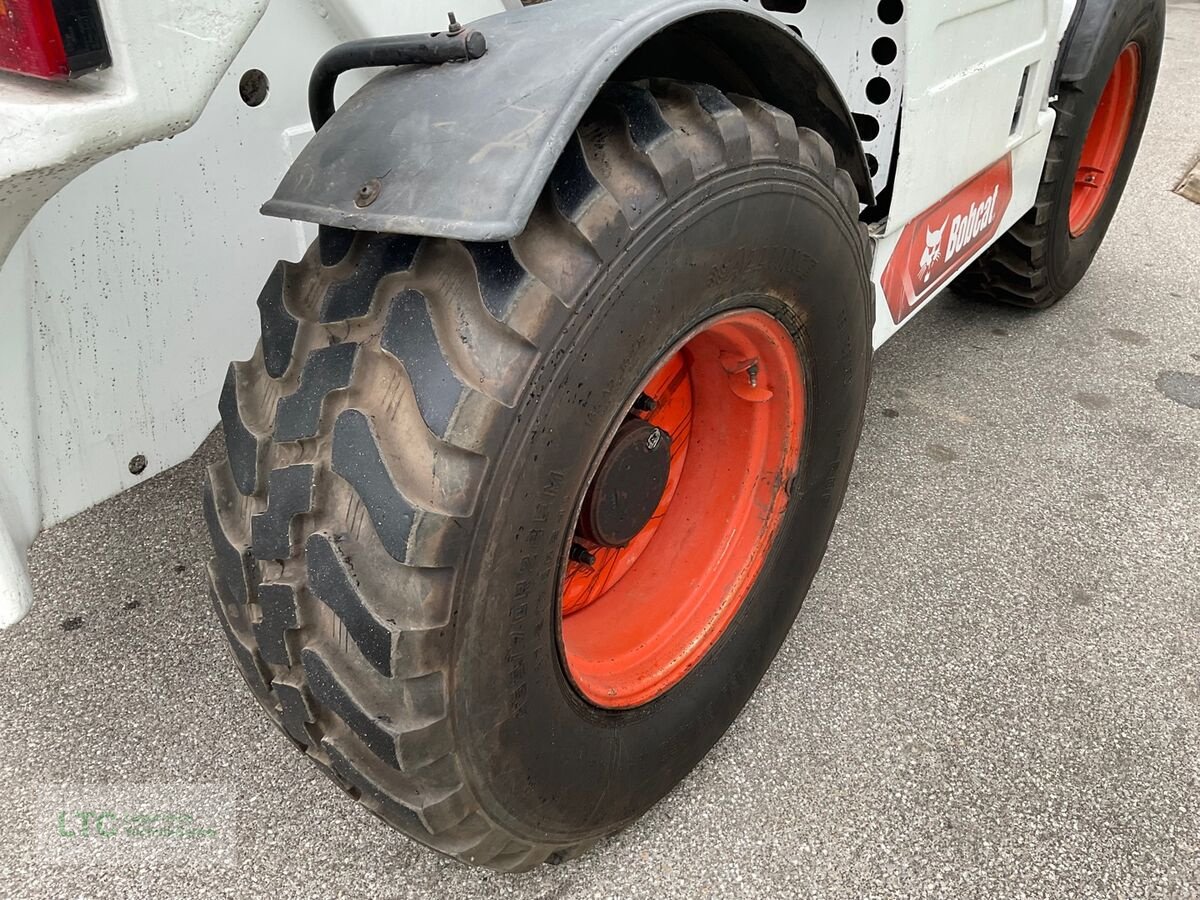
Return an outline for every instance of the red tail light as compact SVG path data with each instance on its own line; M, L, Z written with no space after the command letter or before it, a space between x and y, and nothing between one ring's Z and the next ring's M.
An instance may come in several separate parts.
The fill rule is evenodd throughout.
M96 0L0 0L0 70L8 70L42 78L63 79L109 65L111 60Z

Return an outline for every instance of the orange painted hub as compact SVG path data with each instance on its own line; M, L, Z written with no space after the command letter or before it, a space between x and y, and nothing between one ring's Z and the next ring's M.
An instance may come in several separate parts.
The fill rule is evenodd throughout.
M561 596L561 638L568 675L589 702L605 708L630 708L651 701L679 682L708 652L734 618L759 573L786 510L788 489L799 469L805 417L805 379L793 338L777 320L761 310L741 310L714 318L686 337L661 360L641 389L629 399L623 421L640 417L670 437L670 464L665 489L647 524L622 547L602 546L587 539L578 524L572 539Z
M1079 237L1089 229L1103 206L1123 156L1136 108L1141 76L1141 52L1137 43L1130 43L1123 50L1106 85L1086 137L1080 163L1076 173L1069 213L1069 227L1072 237Z

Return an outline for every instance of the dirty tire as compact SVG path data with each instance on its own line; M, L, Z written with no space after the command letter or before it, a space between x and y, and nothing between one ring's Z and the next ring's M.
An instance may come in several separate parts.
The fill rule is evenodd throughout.
M1034 208L957 278L954 290L962 296L991 300L1038 310L1049 308L1067 295L1085 275L1101 245L1118 206L1138 150L1151 105L1160 59L1165 25L1161 0L1131 0L1119 4L1103 35L1094 68L1080 82L1060 83L1054 107L1057 117ZM1086 230L1073 236L1070 225L1072 196L1089 129L1112 71L1125 47L1132 42L1140 48L1141 72L1129 133L1103 204Z
M249 687L283 731L355 799L417 841L465 862L511 872L573 857L641 815L689 771L734 720L781 644L818 566L845 490L865 405L874 306L867 244L853 185L822 138L766 104L699 85L652 82L606 88L564 153L523 234L505 243L479 244L324 229L301 263L278 263L259 299L263 338L252 360L231 365L220 403L228 459L210 469L205 504L215 552L209 571L214 607ZM808 400L806 449L778 538L748 598L719 642L681 682L653 702L632 710L604 710L584 702L564 675L556 635L558 588L568 535L591 461L625 397L659 353L696 322L739 304L768 310L806 352Z

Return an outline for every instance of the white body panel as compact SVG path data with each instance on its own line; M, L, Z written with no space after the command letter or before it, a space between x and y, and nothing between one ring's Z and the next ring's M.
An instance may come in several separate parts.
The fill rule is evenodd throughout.
M228 360L249 355L258 334L254 296L277 257L297 258L310 237L301 226L260 216L258 210L311 133L306 102L307 76L320 54L338 42L371 34L436 30L446 22L441 3L275 0L251 33L266 1L114 0L103 8L115 66L65 86L0 75L0 257L16 241L0 269L0 460L0 626L18 620L31 603L23 553L40 531L188 457L215 425L217 398ZM271 81L267 102L250 109L239 98L238 79L246 69L261 68ZM467 20L500 11L503 0L455 0L454 8ZM149 465L139 477L129 471L130 458L143 454ZM168 141L137 144L184 130ZM53 134L53 141L39 145L37 134Z
M446 4L379 0L274 0L256 28L260 4L112 0L104 5L106 27L120 65L65 87L0 76L0 257L16 242L0 269L0 385L0 539L0 625L19 619L30 601L23 554L37 532L187 457L216 423L217 397L228 359L247 357L258 333L253 296L277 257L297 258L312 234L309 228L259 216L258 209L310 134L305 95L308 74L319 55L338 41L375 34L437 30L444 22ZM927 0L910 3L901 22L879 23L876 1L811 0L801 13L779 17L800 29L838 81L854 110L877 120L879 132L866 146L877 162L876 187L888 184L898 119L903 118L891 218L879 229L875 278L879 280L907 221L1011 150L1014 188L1001 231L1031 206L1054 118L1045 93L1072 0ZM264 70L271 82L266 103L250 109L240 99L237 80L250 67ZM464 22L500 10L516 0L456 0L452 7ZM1026 111L1015 134L1010 125L1023 71L1032 64ZM884 66L871 59L871 45L883 34L896 41L897 58ZM897 331L881 295L876 345ZM890 83L887 101L873 104L865 94L869 81L882 77ZM79 173L106 154L186 129L170 141L139 145ZM51 152L27 137L40 127L57 135ZM127 467L134 454L145 454L149 467L137 477Z
M878 303L875 339L876 348L899 330L888 309L880 282L904 225L1011 151L1013 158L1013 197L996 232L1001 235L1033 206L1054 122L1054 114L1049 107L1049 86L1060 41L1075 3L1062 0L945 0L941 2L910 3L905 19L907 47L901 134L894 191L889 219L876 247L875 269ZM1014 128L1014 111L1027 68L1023 108Z
M815 52L833 75L856 117L867 157L873 168L872 182L877 194L887 186L892 164L892 152L900 114L908 52L905 16L894 22L881 21L880 11L883 4L875 2L848 2L844 0L816 0L803 4L791 4L774 0L751 0L753 5L764 9L795 30ZM880 40L895 48L895 58L890 62L877 61L875 46ZM871 83L877 79L887 86L887 97L883 100L868 90ZM781 12L782 7L804 5L800 12Z

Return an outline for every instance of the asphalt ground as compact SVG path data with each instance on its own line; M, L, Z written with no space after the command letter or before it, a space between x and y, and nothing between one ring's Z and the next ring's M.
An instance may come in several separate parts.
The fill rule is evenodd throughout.
M30 554L37 602L29 618L0 637L0 720L5 728L0 785L0 895L16 897L412 897L627 898L912 896L1063 897L1200 896L1200 264L1200 208L1170 192L1200 153L1196 100L1200 93L1200 4L1173 2L1158 101L1126 199L1092 272L1067 303L1038 316L945 296L878 354L858 467L825 563L789 640L744 714L691 777L639 822L577 862L517 877L474 871L412 845L344 797L269 726L235 672L205 596L199 488L203 465L220 451L212 440L191 461L44 534ZM118 793L123 785L166 783L165 796L185 795L185 784L233 798L238 813L222 823L240 862L195 852L178 862L47 859L47 786L64 782Z

